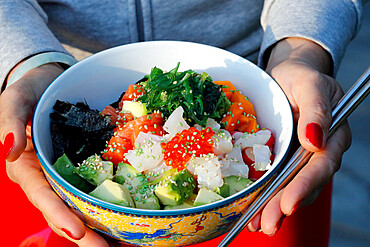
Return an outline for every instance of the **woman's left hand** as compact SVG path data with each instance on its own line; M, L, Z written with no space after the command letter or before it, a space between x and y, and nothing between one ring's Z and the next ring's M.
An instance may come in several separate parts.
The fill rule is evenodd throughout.
M272 49L266 70L280 85L289 99L297 129L298 138L301 145L306 149L315 153L309 161L290 183L267 204L261 213L254 218L247 226L250 231L262 230L265 234L272 235L279 229L284 216L292 215L299 207L312 203L319 194L323 186L331 180L335 172L339 170L343 153L348 149L351 143L351 134L348 124L343 125L328 139L328 131L331 124L331 115L332 109L342 96L343 92L337 81L328 75L331 69L331 57L322 47L311 41L299 38L288 38L281 41Z

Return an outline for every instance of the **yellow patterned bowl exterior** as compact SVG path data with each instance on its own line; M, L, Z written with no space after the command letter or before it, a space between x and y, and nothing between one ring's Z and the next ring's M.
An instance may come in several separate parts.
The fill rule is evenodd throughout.
M173 41L159 41L157 42L146 42L121 46L98 53L74 65L57 78L48 88L42 96L35 110L32 125L32 134L34 147L46 177L52 187L60 197L78 214L82 217L85 224L98 232L127 244L145 246L181 246L199 243L220 236L229 230L249 204L255 199L261 189L275 176L289 149L291 143L293 130L293 120L289 102L281 89L275 81L255 65L241 57L221 49L194 43ZM199 72L206 72L215 80L230 80L242 93L246 94L254 105L261 126L271 129L274 133L276 141L274 153L275 159L271 169L261 178L248 188L220 201L197 207L175 210L145 210L123 207L102 201L80 191L64 180L53 168L53 162L57 159L53 155L50 128L50 114L57 99L75 103L79 101L86 101L92 109L102 110L105 106L116 100L129 84L134 83L150 72L151 68L155 66L167 70L172 69L180 61L180 70L192 69Z
M245 196L219 207L193 213L168 216L160 216L131 214L113 210L96 205L72 193L59 184L44 170L46 177L50 184L59 196L73 209L83 216L84 222L86 225L95 230L122 242L122 243L143 246L182 246L205 241L215 238L227 232L232 226L235 221L240 218L241 214L256 197L262 188L262 186Z
M118 240L122 241L122 243L143 246L183 246L191 244L198 243L215 238L227 232L251 202L255 199L262 187L259 188L247 195L222 206L194 213L162 216L132 214L108 209L94 204L68 191L45 172L47 180L59 196L73 209L83 216L84 223L91 228L99 232Z

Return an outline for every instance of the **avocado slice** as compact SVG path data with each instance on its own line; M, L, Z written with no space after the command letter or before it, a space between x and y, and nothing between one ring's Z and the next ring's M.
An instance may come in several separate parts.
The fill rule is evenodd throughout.
M148 209L159 210L160 208L159 200L153 192L154 186L149 184L144 174L138 172L135 168L130 165L126 163L119 163L117 169L116 173L114 177L114 181L118 182L127 188L135 202L137 208L144 209Z
M74 171L75 167L71 160L68 158L66 154L64 154L59 158L57 160L53 166L54 168L60 176L72 185L78 189L82 191L87 193L91 191L93 189L91 185L84 180L81 176L77 175Z
M88 194L90 195L97 198L107 202L128 207L135 207L135 205L133 201L127 188L111 180L107 179L91 192Z
M96 186L100 185L100 184L107 179L112 179L113 177L113 163L109 161L103 161L101 157L100 156L95 154L86 159L82 164L77 167L74 168L74 171L83 178L92 184Z
M132 195L133 200L134 199L136 206L136 208L153 210L157 210L161 209L158 197L154 194L154 190L153 186L149 186L145 185L136 193Z
M253 182L249 179L233 175L230 176L225 178L224 179L225 184L229 186L230 190L230 195L232 195L250 186Z
M194 202L193 206L199 206L207 204L220 200L224 199L223 197L216 193L204 187L202 187L198 192L198 194Z
M142 116L147 115L147 113L146 104L141 102L131 101L123 101L122 108L123 111L127 111L133 114L133 116L137 118Z
M230 186L228 184L224 183L221 187L217 187L215 191L213 191L225 198L229 196L230 196Z
M163 205L173 206L181 204L188 198L193 194L194 189L196 185L192 175L187 169L180 170L182 171L177 172L169 178L167 177L156 185L155 189L155 193L158 198Z

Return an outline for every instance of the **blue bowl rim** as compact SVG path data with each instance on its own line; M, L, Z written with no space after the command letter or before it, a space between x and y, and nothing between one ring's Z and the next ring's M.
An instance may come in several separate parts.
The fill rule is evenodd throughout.
M245 189L237 193L222 200L208 204L191 208L171 210L148 210L126 207L114 204L98 199L87 194L74 187L64 179L53 169L51 165L44 161L42 153L39 151L34 138L35 134L34 130L35 116L38 109L39 103L47 90L51 87L58 78L72 67L79 66L80 62L91 59L92 55L73 65L53 80L41 96L40 99L36 105L31 125L32 137L35 152L44 170L60 185L75 196L80 198L94 205L117 212L127 214L151 216L182 216L204 212L227 206L237 200L252 193L269 180L278 170L286 158L292 145L293 138L290 139L287 150L280 162L261 179L258 180ZM140 42L128 44L110 48L99 52L93 55L94 57L124 46L126 47L138 45L144 45L147 43L183 43L193 45L198 45L220 50L234 56L246 61L251 65L259 69L275 83L280 88L288 103L291 119L292 127L290 135L293 136L294 126L292 110L290 106L288 98L278 83L268 74L260 68L243 57L220 48L208 45L184 41L149 41L145 42Z

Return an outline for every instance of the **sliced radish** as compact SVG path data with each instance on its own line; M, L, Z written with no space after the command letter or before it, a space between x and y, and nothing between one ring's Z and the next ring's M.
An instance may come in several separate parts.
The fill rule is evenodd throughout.
M210 127L212 130L216 132L216 131L220 130L221 127L219 123L213 119L212 118L208 118L206 123L206 127Z
M221 168L222 170L222 177L227 177L232 175L240 177L248 178L249 176L249 170L250 170L248 166L242 162L241 163L231 162L230 163L229 168L225 170Z
M265 145L260 145L256 144L254 145L253 146L253 152L255 159L254 167L256 171L264 171L268 170L271 166L271 162L270 159L271 153L269 147Z
M247 165L243 162L242 152L240 147L234 145L234 146L231 152L225 155L224 158L220 159L222 174L223 177L227 177L233 175L248 178L249 169Z
M180 105L178 108L176 108L168 118L163 127L165 131L166 131L169 133L169 137L170 139L178 133L185 129L189 129L190 127L186 122L183 117L184 110L183 109Z
M275 154L271 154L270 159L271 165L273 163L275 158Z
M243 148L242 155L244 163L248 165L252 165L255 161L255 158L253 153L253 149L252 147L248 147L244 149Z
M261 130L257 132L252 134L248 133L244 133L239 139L235 141L235 145L241 145L242 150L243 149L247 147L251 147L255 144L257 144L264 145L270 141L271 137L274 138L272 133L270 130L266 129L265 130Z
M266 172L267 171L256 171L254 168L254 166L249 166L249 179L252 179L250 180L255 181L262 177Z
M241 132L233 131L231 134L234 142L235 142L241 138L244 134L245 133Z
M272 157L268 146L262 145L253 145L253 147L248 147L244 149L243 149L242 153L244 162L248 165L249 169L249 179L253 180L253 181L257 180L264 175L267 170L268 169L262 169L261 171L261 168L269 168L269 164L273 161L270 161L270 157Z
M271 130L270 129L266 129L268 132L269 130L271 135L268 141L263 145L265 145L269 147L271 152L273 152L275 144L275 138Z
M216 131L212 138L215 144L213 151L216 155L221 155L226 153L230 153L232 150L233 149L232 138L230 134L227 130L221 129L217 131Z

